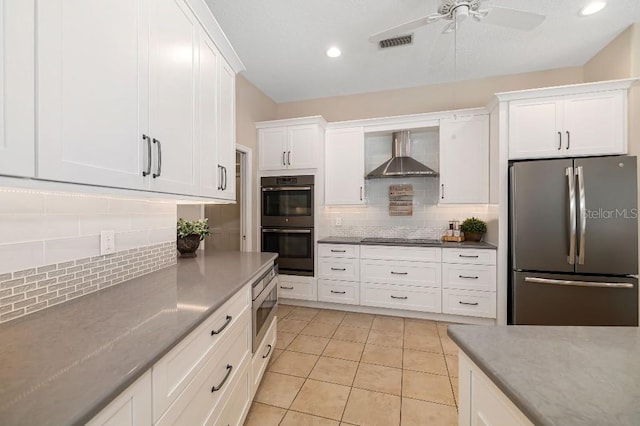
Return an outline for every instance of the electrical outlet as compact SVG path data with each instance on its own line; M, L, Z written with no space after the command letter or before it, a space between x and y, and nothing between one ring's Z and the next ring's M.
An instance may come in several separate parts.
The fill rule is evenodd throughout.
M337 226L342 226L342 219L341 217L337 217L335 220L336 227Z
M101 231L100 238L100 254L103 255L110 254L115 252L115 231Z

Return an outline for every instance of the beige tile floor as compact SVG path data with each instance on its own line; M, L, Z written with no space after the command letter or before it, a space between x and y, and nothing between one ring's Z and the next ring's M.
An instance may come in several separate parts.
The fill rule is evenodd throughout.
M431 321L280 305L278 312L278 340L268 368L256 394L245 424L250 426L291 425L384 425L457 425L457 347L446 335L447 324Z

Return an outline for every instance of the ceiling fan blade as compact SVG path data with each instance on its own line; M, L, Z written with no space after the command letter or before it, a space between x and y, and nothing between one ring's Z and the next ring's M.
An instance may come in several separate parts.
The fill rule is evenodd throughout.
M514 9L493 6L488 11L487 16L481 19L480 22L507 27L527 31L531 31L540 25L547 18L543 15Z
M412 30L437 21L443 18L438 14L434 14L421 17L387 29L381 32L374 34L369 37L369 41L373 43L377 43L381 41L401 34L410 32Z

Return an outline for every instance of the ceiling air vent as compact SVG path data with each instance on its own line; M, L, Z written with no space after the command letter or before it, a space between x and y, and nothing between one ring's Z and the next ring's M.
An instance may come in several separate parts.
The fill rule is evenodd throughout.
M413 34L410 34L382 40L379 43L379 47L382 49L401 46L405 45L412 44L413 38Z

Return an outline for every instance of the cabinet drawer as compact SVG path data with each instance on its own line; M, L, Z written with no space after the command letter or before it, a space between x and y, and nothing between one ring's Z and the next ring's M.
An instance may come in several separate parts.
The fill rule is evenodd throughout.
M317 300L317 287L315 281L311 280L303 282L301 281L287 281L284 275L279 275L278 294L278 298L284 298L315 301Z
M496 268L492 265L450 264L444 263L442 266L442 287L452 289L462 289L482 291L496 291Z
M277 318L273 318L272 322L260 346L256 350L252 360L252 398L257 390L271 356L276 344L277 334Z
M357 259L345 259L323 258L318 259L318 277L324 279L351 281L358 281L360 277L360 261Z
M360 286L358 282L347 282L333 281L318 279L318 300L324 302L328 302L348 304L358 305L360 302L360 292L359 288Z
M496 318L496 292L487 292L462 290L442 289L442 313L479 317Z
M220 415L221 403L233 386L245 362L249 364L251 355L250 350L251 343L250 326L250 314L248 310L242 318L243 322L230 329L230 333L220 345L220 350L215 352L197 373L194 379L185 390L173 403L157 423L157 425L187 425L204 424Z
M251 299L249 286L245 287L228 301L195 330L188 335L185 339L161 359L152 369L154 421L156 420L165 412L167 408L187 386L198 372L210 354L217 349L218 343L224 339L237 322L242 320L244 311L250 313L250 307Z
M251 387L251 368L249 359L239 372L238 377L230 390L220 414L214 422L207 421L206 424L226 426L238 426L243 424L245 417L248 412L250 404L252 400Z
M442 257L441 252L441 248L427 247L412 247L390 246L370 246L366 245L361 247L360 254L361 259L388 260L414 261L433 262L440 262Z
M444 248L442 255L442 262L452 263L476 264L481 265L496 265L496 251L491 249L452 249Z
M361 286L361 305L366 306L371 306L428 312L441 313L441 289L437 288L430 288L403 286L388 284L377 284L363 283Z
M376 261L366 260L361 262L361 282L399 284L441 288L441 263L414 262L394 261Z
M359 258L360 252L360 246L355 245L333 244L318 244L318 249L319 257L329 257L352 258Z

